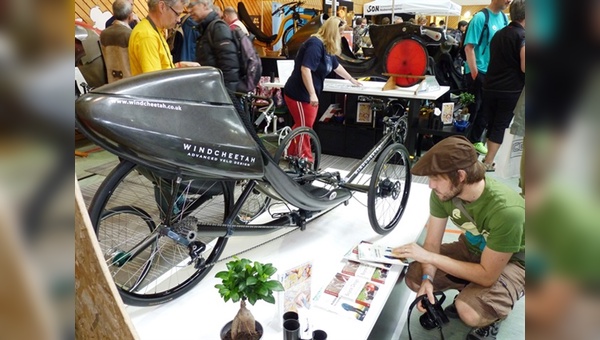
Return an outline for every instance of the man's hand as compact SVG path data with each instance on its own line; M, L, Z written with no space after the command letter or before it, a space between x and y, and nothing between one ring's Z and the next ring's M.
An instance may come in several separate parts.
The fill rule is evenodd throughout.
M431 304L435 304L435 299L433 293L433 284L428 280L424 280L421 284L420 288L417 294L417 297L426 294ZM417 309L422 313L426 312L426 310L423 305L421 300L417 305Z
M177 63L176 64L177 68L188 67L197 67L201 66L200 64L196 62L185 61L181 61Z
M392 252L393 255L400 258L410 258L420 263L425 264L430 264L432 261L433 254L415 243L411 243L393 249Z

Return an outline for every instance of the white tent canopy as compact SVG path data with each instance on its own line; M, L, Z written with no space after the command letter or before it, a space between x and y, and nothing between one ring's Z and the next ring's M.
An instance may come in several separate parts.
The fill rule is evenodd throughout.
M376 0L376 1L365 3L363 9L363 15L374 15L394 13L407 13L428 15L449 16L461 16L461 6L454 2L449 0ZM393 7L394 7L392 12L392 3L394 3Z

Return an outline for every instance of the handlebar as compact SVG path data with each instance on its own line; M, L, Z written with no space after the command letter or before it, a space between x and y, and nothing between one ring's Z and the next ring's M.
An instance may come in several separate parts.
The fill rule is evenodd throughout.
M264 100L264 101L268 102L268 104L266 108L262 108L259 110L263 112L267 112L269 111L273 108L274 104L274 100L270 97L260 96L250 92L248 93L244 93L242 96L243 100L248 101Z
M396 115L394 116L386 116L382 118L383 123L387 125L391 125L397 122L400 118L401 117Z

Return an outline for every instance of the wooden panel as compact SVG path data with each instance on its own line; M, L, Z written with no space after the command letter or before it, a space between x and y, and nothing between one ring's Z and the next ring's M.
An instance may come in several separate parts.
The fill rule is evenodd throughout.
M98 6L102 12L107 11L112 12L112 0L75 0L75 19L80 18L85 22L91 25L95 24L90 17L90 12L93 7ZM147 5L146 1L134 0L134 13L138 15L139 18L144 18L147 14Z
M115 286L110 277L109 271L105 263L82 198L77 179L75 178L75 262L75 289L76 293L75 312L75 331L78 339L121 339L126 340L139 338L130 320Z
M262 19L263 25L262 29L266 34L270 35L272 31L271 3L287 3L285 2L279 2L255 0L243 1L250 15L262 15ZM90 11L94 6L98 6L101 11L107 11L112 12L112 0L75 0L75 18L80 18L85 22L92 25L94 24L90 17ZM148 12L146 1L135 0L134 5L134 11L140 19L146 17ZM307 8L313 8L322 11L322 0L306 0L302 7ZM237 9L238 0L219 0L214 3L221 8L231 6ZM356 13L362 13L362 4L370 1L366 0L356 0L364 2L361 3L355 2L355 7L360 11Z

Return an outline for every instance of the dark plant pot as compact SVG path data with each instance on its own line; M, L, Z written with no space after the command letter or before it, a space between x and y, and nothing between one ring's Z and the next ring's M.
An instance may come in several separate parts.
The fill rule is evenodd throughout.
M223 340L230 340L231 338L231 333L230 333L233 320L225 324L220 333L220 338ZM257 321L255 321L255 329L258 335L258 337L256 337L256 340L261 338L263 334L263 328L261 324Z

